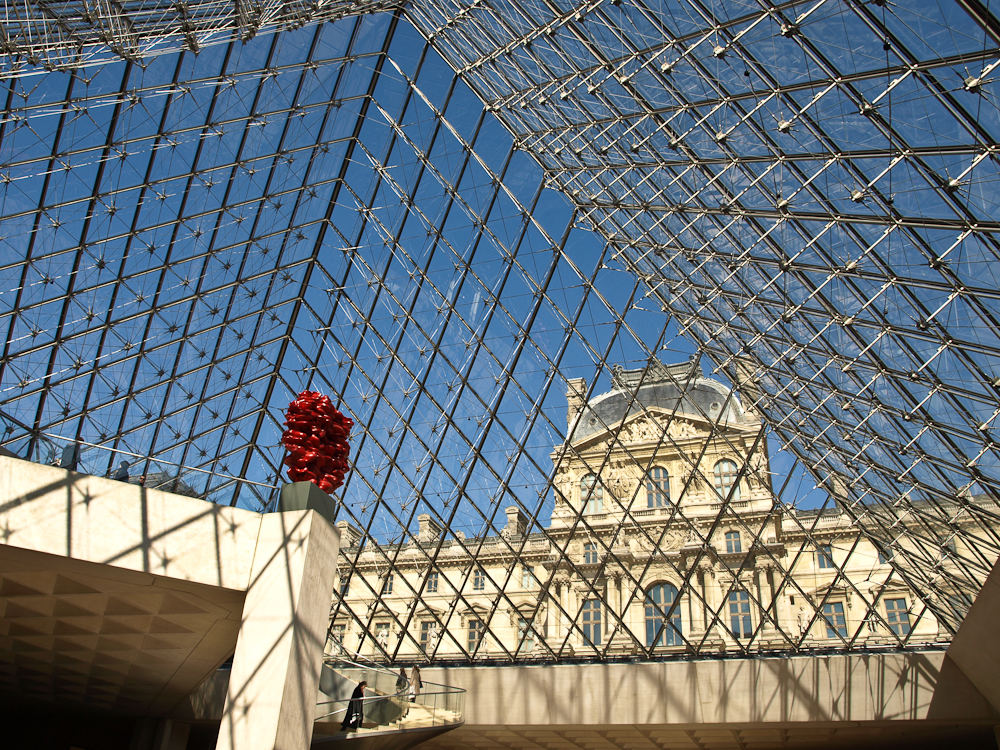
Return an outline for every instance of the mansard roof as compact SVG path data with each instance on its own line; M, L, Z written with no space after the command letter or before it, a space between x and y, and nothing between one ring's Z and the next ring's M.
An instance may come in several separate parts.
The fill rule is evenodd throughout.
M653 360L647 367L634 370L625 370L619 365L613 368L613 389L590 399L572 430L570 442L576 443L594 436L634 415L655 409L671 414L682 415L702 421L725 423L745 423L747 419L741 404L731 389L719 382L702 376L696 360L668 366L658 360Z

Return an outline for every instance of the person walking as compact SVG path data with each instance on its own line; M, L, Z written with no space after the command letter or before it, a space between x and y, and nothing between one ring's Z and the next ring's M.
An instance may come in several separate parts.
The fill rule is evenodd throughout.
M364 690L368 682L362 681L355 689L352 695L346 711L344 720L341 727L341 731L355 731L362 725L363 717Z
M409 698L410 702L414 702L419 695L422 687L422 683L420 677L420 671L419 666L414 665L411 671L410 677L409 694Z
M404 667L401 667L395 686L397 695L401 695L405 691L408 683L408 681Z
M117 469L113 475L113 479L118 481L127 482L129 479L129 467L130 465L128 461L122 460L118 469Z

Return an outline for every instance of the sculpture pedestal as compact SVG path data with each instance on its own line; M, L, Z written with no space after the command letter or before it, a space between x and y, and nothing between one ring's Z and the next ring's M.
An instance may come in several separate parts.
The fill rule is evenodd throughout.
M336 500L311 482L303 481L282 485L276 511L281 512L307 510L314 510L332 525L335 523Z
M264 514L245 603L217 746L218 750L306 750L310 745L339 546L339 533L332 524L333 501L310 483L298 483L284 487L278 513ZM317 497L309 488L321 494L325 500Z

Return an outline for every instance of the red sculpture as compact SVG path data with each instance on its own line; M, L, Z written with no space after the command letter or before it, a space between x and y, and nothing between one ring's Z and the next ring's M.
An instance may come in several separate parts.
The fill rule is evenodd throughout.
M331 493L343 484L344 477L349 468L349 435L353 422L334 407L329 397L310 391L303 391L288 407L284 424L288 427L282 434L282 442L289 454L284 460L290 481L311 481L326 493Z

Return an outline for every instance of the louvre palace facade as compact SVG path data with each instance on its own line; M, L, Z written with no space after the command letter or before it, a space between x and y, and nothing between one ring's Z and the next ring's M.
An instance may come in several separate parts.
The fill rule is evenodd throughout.
M773 484L784 479L773 472L759 421L725 385L701 375L695 361L666 366L655 359L649 368L628 371L615 367L612 391L585 400L586 381L569 381L566 443L552 451L554 503L543 533L527 533L530 521L519 507L506 507L507 522L498 535L475 538L449 534L427 514L421 515L415 542L395 548L359 549L360 530L342 520L341 571L354 559L353 577L340 576L339 591L346 608L333 604L328 652L352 652L404 661L501 660L601 652L605 657L739 651L850 648L929 645L947 640L931 610L901 579L888 574L894 550L875 547L841 511L784 509L774 502ZM417 561L417 548L442 545L432 565ZM975 592L955 589L950 606L967 608ZM368 613L369 623L361 623L349 613ZM389 569L385 555L397 554Z
M136 587L155 574L185 590L184 550L205 563L202 583L218 587L257 540L239 535L309 514L286 496L285 410L304 390L325 394L352 423L348 476L311 529L329 565L304 565L293 538L273 540L291 570L321 570L323 590L284 601L317 604L309 665L339 648L390 664L430 663L426 680L468 689L468 735L436 750L538 750L529 736L491 745L471 728L566 725L542 750L657 750L761 746L745 729L756 722L781 734L770 746L797 749L784 732L827 719L847 732L896 717L922 740L946 697L994 743L1000 708L1000 647L1000 432L1000 13L983 0L844 1L662 0L335 0L314 3L138 0L132 3L5 3L0 75L7 92L0 114L0 442L10 493L0 501L0 553L52 556L49 574L23 560L0 569L7 700L26 694L99 710L164 688L144 670L168 640L202 642L173 599L151 600L141 614L119 615L86 567L134 557ZM589 713L568 685L615 685L611 672L658 686L693 685L686 706L593 693ZM235 653L235 635L195 660L187 690ZM495 686L544 697L498 713ZM566 745L580 719L622 731ZM954 691L944 666L956 664L975 689ZM109 637L93 617L107 617L108 628L175 629ZM235 674L262 675L252 659L234 656ZM81 737L58 749L113 750ZM286 707L300 702L302 682L289 678ZM828 690L842 674L860 675L845 693ZM173 519L151 534L149 507ZM243 623L236 599L221 626ZM60 565L79 552L78 579ZM267 657L268 637L243 638ZM262 715L230 700L231 716ZM679 739L647 740L671 724ZM798 678L768 683L760 669Z

